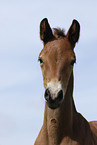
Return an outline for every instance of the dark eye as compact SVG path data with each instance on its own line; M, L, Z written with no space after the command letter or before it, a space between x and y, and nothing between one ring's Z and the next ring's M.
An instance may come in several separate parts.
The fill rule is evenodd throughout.
M43 61L40 57L38 60L40 63L41 65L43 62Z
M70 64L71 64L73 67L74 63L76 63L76 59L72 60Z

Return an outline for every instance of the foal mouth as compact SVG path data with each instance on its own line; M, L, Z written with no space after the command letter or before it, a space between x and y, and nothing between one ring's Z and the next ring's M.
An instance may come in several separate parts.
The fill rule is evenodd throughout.
M58 103L60 102L51 102L47 101L46 104L47 102L47 106L51 109L56 109L60 107L61 103L62 102Z
M52 96L52 94L50 93L49 89L46 89L46 91L45 91L45 99L48 107L52 109L56 109L56 108L60 107L61 104L63 100L63 91L61 89L56 96L58 97L55 97L55 98ZM53 98L54 98L54 99Z

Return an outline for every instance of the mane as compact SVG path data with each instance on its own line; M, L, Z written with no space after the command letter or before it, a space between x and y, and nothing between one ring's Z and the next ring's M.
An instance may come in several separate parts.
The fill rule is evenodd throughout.
M53 28L54 32L54 35L56 38L65 37L65 30L60 28Z

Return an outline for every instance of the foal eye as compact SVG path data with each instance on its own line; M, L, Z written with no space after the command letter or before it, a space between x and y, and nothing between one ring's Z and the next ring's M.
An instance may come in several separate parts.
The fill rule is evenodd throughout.
M40 57L38 60L40 63L41 65L43 62L43 61Z
M73 67L74 63L76 63L76 59L72 60L70 64L71 64Z

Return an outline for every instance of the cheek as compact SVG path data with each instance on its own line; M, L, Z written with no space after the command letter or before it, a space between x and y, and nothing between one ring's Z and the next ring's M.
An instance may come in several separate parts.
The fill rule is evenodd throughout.
M72 70L72 68L67 68L65 69L61 72L61 79L63 88L65 88L66 90L69 80Z
M48 74L48 68L47 67L43 67L42 70L43 80L45 89L47 87L47 83L49 79L49 74L48 76L49 72Z

